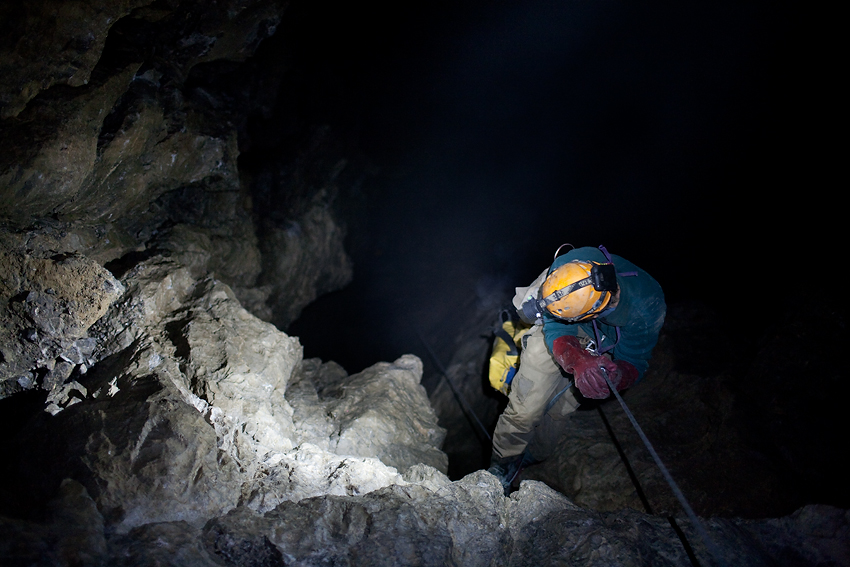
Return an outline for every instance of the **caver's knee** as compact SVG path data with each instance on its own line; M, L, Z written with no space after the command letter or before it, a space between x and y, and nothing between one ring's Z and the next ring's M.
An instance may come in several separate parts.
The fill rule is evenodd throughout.
M509 431L530 432L542 416L542 412L534 411L530 408L523 407L520 412L509 405L499 419L498 430Z

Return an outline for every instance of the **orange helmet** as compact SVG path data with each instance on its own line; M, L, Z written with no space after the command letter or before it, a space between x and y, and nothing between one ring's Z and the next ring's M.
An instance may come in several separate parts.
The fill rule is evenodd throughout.
M617 289L616 272L612 263L601 264L593 261L573 260L558 267L549 274L540 289L539 307L544 308L555 317L570 322L576 322L592 318L602 312L609 304L614 293Z

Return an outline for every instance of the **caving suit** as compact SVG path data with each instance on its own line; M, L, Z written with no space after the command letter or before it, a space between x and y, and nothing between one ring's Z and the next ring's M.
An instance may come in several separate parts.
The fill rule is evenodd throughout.
M666 307L661 287L648 273L619 256L610 255L618 274L619 300L614 308L604 311L595 318L596 330L592 321L566 323L545 312L541 323L536 324L522 338L522 350L518 370L510 386L508 405L500 417L493 435L493 453L495 458L504 459L522 454L534 438L533 446L529 450L533 458L540 460L547 458L554 448L559 428L557 423L577 408L579 403L569 385L572 377L563 373L551 354L553 340L565 335L577 336L583 345L592 340L597 349L616 360L624 360L634 365L641 379L646 370L664 320ZM549 273L566 262L581 260L605 263L609 261L599 248L586 247L573 250L556 258L551 267L544 271L531 286L518 289L513 302L517 310L530 295L535 296Z

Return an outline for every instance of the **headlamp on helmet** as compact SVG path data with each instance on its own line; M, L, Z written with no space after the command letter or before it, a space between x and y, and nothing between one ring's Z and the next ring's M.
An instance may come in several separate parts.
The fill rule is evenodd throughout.
M569 322L577 322L591 318L602 312L610 303L611 299L618 288L614 264L579 260L575 260L561 265L549 274L540 289L540 297L533 307L540 313L545 309L556 318Z

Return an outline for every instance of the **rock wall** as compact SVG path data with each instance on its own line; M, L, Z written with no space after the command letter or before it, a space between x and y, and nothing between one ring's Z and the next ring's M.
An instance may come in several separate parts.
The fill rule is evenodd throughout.
M351 278L351 266L341 244L346 231L329 207L337 191L334 181L340 172L309 180L310 186L302 187L297 173L264 183L240 180L240 143L250 146L244 124L250 109L264 104L277 90L247 65L247 74L233 76L235 63L247 60L278 27L285 5L277 0L231 1L209 6L198 2L87 4L50 1L16 8L3 5L1 20L5 39L0 49L0 72L4 78L0 92L0 224L5 238L32 241L35 232L42 254L80 254L119 272L138 261L138 256L166 252L199 277L210 271L227 283L252 312L285 328L316 295L344 286ZM273 162L283 167L297 158L283 154ZM288 204L271 214L268 200ZM308 139L304 154L320 150ZM258 229L268 244L260 251ZM252 99L258 90L268 91Z
M283 81L269 77L252 57L285 17L282 1L253 0L90 3L47 1L0 7L0 336L0 563L14 565L216 565L359 564L396 565L683 564L689 553L666 518L617 509L612 501L632 503L619 484L610 504L586 491L563 491L593 510L581 507L541 483L528 480L508 499L492 476L482 470L450 482L442 428L422 387L422 361L409 354L350 376L336 363L304 358L299 340L281 331L318 295L345 285L352 275L338 203L350 164L323 127L306 127L265 163L245 165L239 155L261 143L246 125L250 111L264 116ZM737 565L848 563L847 514L836 508L807 507L786 518L757 522L713 519L707 523L727 561ZM481 361L481 347L466 337L457 344L447 372L455 378L473 377ZM431 395L441 409L454 403L443 383ZM704 565L711 561L697 542L693 552ZM490 398L485 415L496 416L496 398ZM476 445L458 441L458 456ZM683 531L696 541L692 527L680 520ZM464 378L469 393L477 384Z
M199 526L241 503L262 512L282 502L323 494L361 494L400 480L400 473L421 462L445 471L448 459L439 449L443 436L420 382L422 366L416 357L406 356L393 363L382 363L350 377L335 363L303 362L300 342L246 311L226 284L212 278L193 279L190 270L165 257L156 255L129 270L117 287L125 292L89 332L96 346L89 362L69 366L62 397L55 389L47 392L47 411L34 412L8 447L18 460L9 481L26 484L30 500L19 503L36 509L52 497L66 476L83 483L105 518L108 531L124 532L145 523L180 520Z
M15 536L15 546L0 540L0 554L18 564L143 566L168 565L191 567L267 565L367 565L386 566L427 565L439 566L504 565L521 567L539 565L643 566L712 565L844 565L850 556L847 512L835 508L810 506L787 518L760 521L712 520L705 526L717 546L712 556L697 538L693 527L685 520L670 521L628 510L616 514L592 512L578 507L540 482L526 481L511 498L505 498L496 479L483 470L452 484L432 468L421 466L409 470L406 479L363 496L327 496L283 503L262 515L242 505L198 528L182 520L145 524L126 533L105 538L99 528L104 521L80 484L68 480L51 506L52 513L45 524L0 518L5 533ZM687 548L677 531L695 544Z

